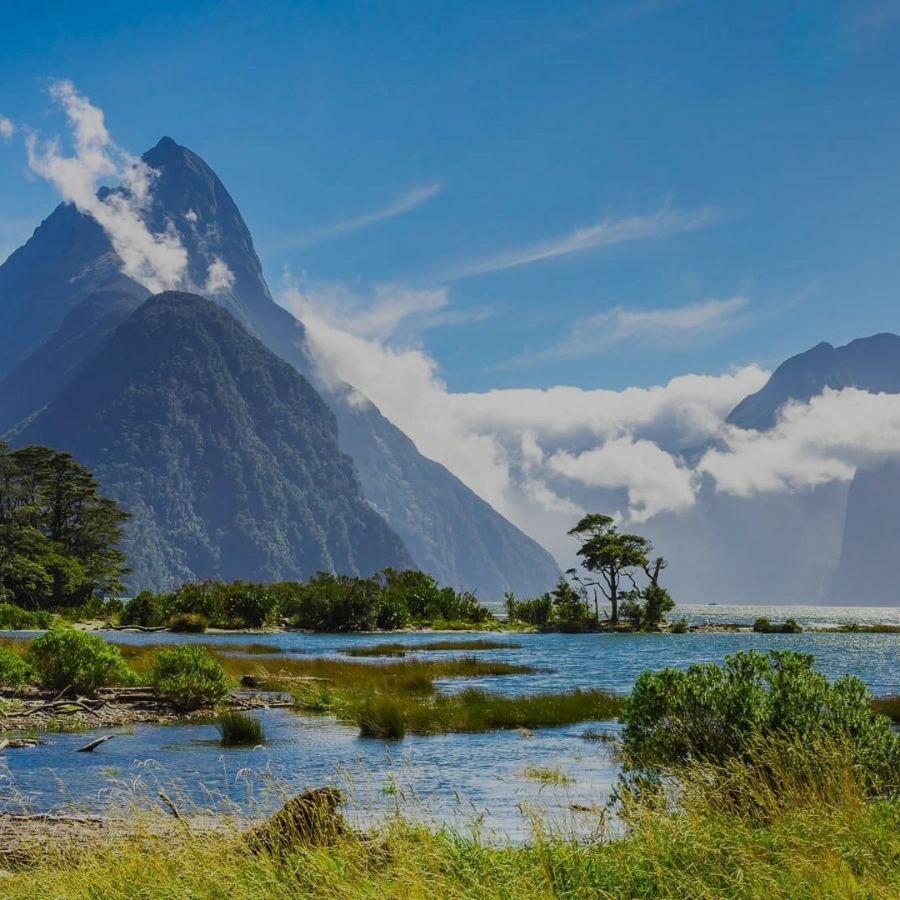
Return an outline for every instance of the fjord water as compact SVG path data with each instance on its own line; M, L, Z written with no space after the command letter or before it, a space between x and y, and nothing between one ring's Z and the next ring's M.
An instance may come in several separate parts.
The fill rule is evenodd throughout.
M7 750L0 759L0 801L5 808L38 810L101 809L112 802L156 805L159 790L189 807L227 809L240 815L258 815L280 804L286 793L333 781L350 793L349 814L352 821L367 821L398 807L406 813L463 827L477 821L489 830L515 838L527 837L530 813L537 811L563 828L585 831L597 824L597 813L582 809L606 803L619 771L606 743L583 738L586 731L614 735L620 726L613 722L584 723L557 729L465 735L410 736L395 742L359 738L356 728L321 717L299 716L278 709L259 712L268 736L264 748L223 750L214 725L142 726L117 730L117 736L89 754L73 752L107 730L44 735L47 744L30 750ZM627 692L642 669L721 661L737 650L789 648L814 654L817 667L831 679L848 672L861 678L876 695L900 693L900 634L822 633L767 635L745 632L671 635L596 635L527 634L502 636L521 648L477 652L477 656L536 666L537 674L439 682L441 690L454 691L470 686L509 693L560 691L578 687ZM437 639L434 634L370 635L318 635L289 632L269 635L191 635L118 633L105 636L122 643L265 643L285 651L279 655L253 657L275 666L286 655L333 656L343 648L396 640L414 647ZM693 606L675 610L695 625L707 622L750 624L762 614L775 622L791 616L806 627L859 623L900 624L900 609ZM569 783L543 783L527 775L529 769L559 769ZM454 651L439 651L428 658L457 655Z

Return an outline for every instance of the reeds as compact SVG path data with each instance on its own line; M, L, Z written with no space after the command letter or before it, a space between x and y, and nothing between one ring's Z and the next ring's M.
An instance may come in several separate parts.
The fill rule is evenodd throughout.
M337 650L340 654L355 658L378 657L403 657L409 652L460 651L485 651L501 649L521 649L521 644L485 639L451 640L447 639L421 644L405 644L397 642L385 642L374 645L357 647L353 646Z
M216 721L216 727L219 732L221 745L229 747L246 746L258 746L265 743L265 734L262 724L259 719L235 710L228 710L219 714Z

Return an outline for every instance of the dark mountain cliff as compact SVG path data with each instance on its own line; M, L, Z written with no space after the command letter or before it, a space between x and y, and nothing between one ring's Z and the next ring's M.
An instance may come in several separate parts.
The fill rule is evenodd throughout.
M125 550L134 569L133 585L158 589L189 579L211 576L265 580L308 577L320 569L367 575L386 566L405 567L412 562L400 539L365 501L351 460L338 451L335 418L308 381L252 337L223 308L194 295L170 292L152 297L131 315L49 406L18 434L16 443L39 443L65 448L94 470L105 491L135 515L126 532Z
M348 402L348 390L324 385L304 349L304 326L271 298L247 226L223 184L201 158L166 137L143 157L159 174L148 219L157 232L172 222L189 254L187 281L202 292L211 264L221 260L233 276L229 284L219 286L211 298L227 309L253 334L315 384L337 418L340 449L354 457L365 495L384 515L412 554L415 564L449 585L477 591L483 600L499 600L507 589L526 596L548 590L560 572L554 560L543 548L512 525L440 465L421 456L412 442L371 404L355 405ZM0 433L9 432L45 406L85 363L109 335L149 293L119 272L117 259L103 233L94 222L65 204L57 209L32 239L0 269L0 322L9 322L9 330L0 330L18 360L0 371L7 379L0 384ZM57 288L73 278L79 291L45 289L49 272L55 273L51 281ZM25 308L34 304L43 305L39 317Z

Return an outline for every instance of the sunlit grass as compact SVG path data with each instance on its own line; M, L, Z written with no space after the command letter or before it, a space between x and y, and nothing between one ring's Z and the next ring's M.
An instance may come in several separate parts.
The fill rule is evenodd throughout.
M538 766L527 766L523 771L522 775L527 779L544 784L556 786L564 786L574 783L575 779L565 773L560 767Z
M386 642L368 646L355 646L339 649L338 653L348 656L361 658L370 657L402 657L411 652L448 651L482 651L502 649L520 649L521 645L515 643L498 641L486 639L470 639L468 640L442 640L419 644L407 644L396 642Z
M217 832L194 831L189 818L179 821L139 813L117 828L99 829L94 840L76 849L57 843L40 845L16 859L0 858L0 894L6 900L46 897L61 900L208 898L252 900L439 898L443 900L518 900L522 898L690 898L694 900L789 900L854 897L890 900L900 895L900 804L891 801L867 802L853 765L835 749L813 766L795 766L778 776L778 793L761 773L784 757L776 747L766 766L735 763L727 771L699 772L679 794L677 803L640 803L626 796L620 811L627 828L609 829L602 811L580 806L582 821L594 821L592 840L566 831L535 814L530 838L516 845L474 826L464 833L447 827L431 827L415 822L415 811L397 800L399 815L387 817L369 833L345 832L325 846L296 845L284 853L249 852L239 824L225 821ZM747 808L766 813L762 819L747 814Z
M236 710L227 710L220 713L216 720L216 726L223 746L258 746L265 743L265 734L261 723L259 719Z

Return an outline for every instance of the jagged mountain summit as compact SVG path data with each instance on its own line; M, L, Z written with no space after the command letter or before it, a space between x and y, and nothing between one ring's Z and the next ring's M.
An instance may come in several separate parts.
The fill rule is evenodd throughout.
M767 430L775 425L778 412L789 401L805 402L820 394L827 388L838 390L851 387L874 393L900 393L900 337L890 333L881 333L872 336L855 340L846 345L835 348L830 343L822 342L809 350L788 359L774 371L762 389L741 401L729 414L726 422L746 429Z
M309 382L254 338L223 308L196 295L169 292L151 297L124 322L47 407L20 432L20 441L65 448L95 472L105 491L132 513L123 547L134 569L132 584L159 590L179 582L213 577L267 580L307 578L319 570L368 575L386 566L407 567L413 562L397 533L366 503L352 461L338 450L335 418Z
M339 448L353 458L365 496L403 540L415 564L448 585L477 591L482 600L499 600L506 589L528 596L548 590L560 571L550 554L480 499L445 468L419 454L414 444L371 404L347 387L323 383L306 351L303 325L271 298L247 225L221 181L200 157L166 137L143 157L157 173L147 219L155 233L173 227L187 253L186 285L205 293L233 314L245 328L313 383L337 418ZM33 237L0 268L0 430L19 442L30 420L46 407L150 294L146 288L121 273L121 263L106 235L93 220L64 203L38 228Z

